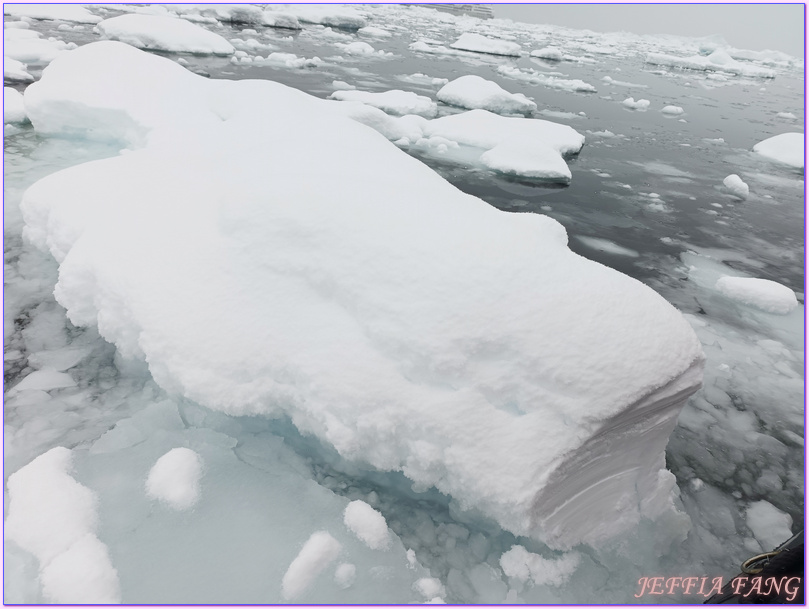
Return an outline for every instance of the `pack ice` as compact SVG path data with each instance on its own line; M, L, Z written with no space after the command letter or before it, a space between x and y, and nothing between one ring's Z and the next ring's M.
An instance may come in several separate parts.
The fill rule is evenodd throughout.
M435 487L507 529L561 547L600 542L670 509L674 476L665 470L664 449L684 401L700 385L703 354L693 331L677 310L640 282L570 252L563 226L542 215L505 213L459 190L370 128L346 116L342 103L323 101L274 82L207 80L170 61L117 42L92 43L57 57L25 94L25 110L39 134L120 141L130 151L117 157L76 166L41 179L27 191L22 202L26 237L61 263L55 294L75 325L92 325L125 356L145 359L156 382L170 392L224 413L288 417L303 433L315 435L345 457L384 470L400 470L419 488Z

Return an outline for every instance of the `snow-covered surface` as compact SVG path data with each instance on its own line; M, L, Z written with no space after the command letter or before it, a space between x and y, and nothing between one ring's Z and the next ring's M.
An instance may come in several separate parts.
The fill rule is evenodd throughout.
M545 59L557 61L561 61L563 58L563 54L561 50L555 47L543 47L543 48L531 51L529 56Z
M671 105L666 105L661 110L662 113L672 115L681 115L684 111L682 107Z
M450 105L471 109L483 109L502 114L517 113L527 114L536 110L537 105L523 94L515 93L510 93L492 81L486 80L476 75L465 75L450 82L440 89L436 95L438 100Z
M574 552L568 553L557 559L546 559L539 555L529 552L522 545L515 545L501 556L499 562L504 572L508 577L523 583L529 581L536 585L560 586L570 577L580 561L580 555Z
M561 78L557 76L547 75L532 69L524 70L508 65L501 65L496 69L500 74L514 79L544 86L555 89L574 92L596 92L596 88L592 85L580 79L569 79Z
M400 116L411 114L431 118L437 115L437 104L429 98L415 93L398 90L393 90L377 93L352 90L340 90L333 93L330 98L341 101L354 101L363 103L380 109L387 113Z
M17 39L4 40L4 56L26 64L47 64L54 59L64 51L69 50L73 47L66 43L61 41L36 38L15 38Z
M71 477L73 455L69 449L57 447L40 456L10 476L7 482L8 512L4 525L5 539L36 556L39 562L39 573L45 598L51 603L66 604L79 603L120 603L120 588L117 573L111 562L106 546L95 536L98 525L97 499L94 493Z
M736 61L725 50L719 49L707 56L697 55L682 57L659 53L649 53L646 58L646 62L650 64L700 71L714 71L752 77L767 78L775 78L775 72L771 69Z
M312 534L290 565L282 580L282 588L284 599L293 600L300 596L325 569L337 558L342 548L341 544L326 531L319 531Z
M120 41L142 49L203 54L230 55L234 52L233 46L223 37L186 20L154 15L128 14L102 21L96 26L104 38Z
M798 305L794 292L789 288L774 281L757 278L725 276L720 278L716 284L716 289L728 298L746 305L752 306L769 313L784 315L795 309Z
M746 513L746 523L753 533L756 539L761 545L763 551L770 552L792 537L792 517L778 509L766 500L761 500L752 503Z
M3 60L4 66L4 80L12 82L29 83L34 81L33 77L27 70L27 65L10 57L5 56Z
M348 504L344 512L344 523L356 536L370 548L376 550L386 550L390 545L390 533L384 517L364 501L356 500Z
M362 125L344 118L327 103L269 81L206 81L169 61L114 42L88 44L59 59L25 94L30 120L42 133L81 133L104 126L98 119L116 109L106 133L146 147L116 158L82 165L43 179L26 192L23 209L28 239L51 252L62 267L55 294L75 325L93 325L127 357L146 358L156 382L208 407L233 414L288 414L300 430L317 435L344 456L384 470L399 469L420 487L434 486L497 520L504 528L566 547L582 541L600 543L640 521L670 511L672 479L665 471L662 451L684 400L699 384L702 353L693 334L678 312L644 285L569 252L561 225L543 216L505 214L461 192ZM427 129L465 135L492 147L516 132L526 138L534 127L560 153L576 151L584 139L568 127L535 120L506 118L478 110L429 121ZM594 520L605 497L636 497L638 509L617 508L609 520ZM169 103L155 107L142 102L158 81ZM483 252L502 251L506 260L470 259L466 242ZM520 292L505 318L491 299ZM220 320L208 333L195 330L197 318ZM319 175L317 182L297 179L302 167ZM665 420L646 428L645 411ZM182 256L175 250L177 229L183 232ZM268 138L280 144L280 154L264 146ZM621 452L606 450L621 435ZM591 348L592 341L611 346L603 352ZM481 361L474 355L482 349L492 353ZM574 395L560 388L575 381ZM549 285L555 286L553 299L544 296ZM127 81L115 81L126 65ZM63 103L74 109L66 121ZM149 219L159 209L164 222Z
M737 174L732 174L723 179L723 184L729 192L740 199L745 200L749 195L749 185L742 180Z
M4 87L3 103L4 115L4 123L19 123L26 120L26 116L24 102L22 94L14 88L8 87Z
M753 146L753 151L764 157L774 161L788 165L792 167L804 169L805 145L804 133L784 133L772 137L760 142Z
M651 101L644 99L639 99L636 101L633 97L629 97L622 102L623 106L633 110L646 110L650 105Z
M520 56L522 52L520 45L517 43L505 40L495 39L471 32L466 32L461 35L450 47L454 49L497 55L514 56Z
M191 508L198 502L200 494L200 483L203 471L202 458L190 448L174 448L159 458L149 472L146 482L146 492L149 497L162 501L175 510L185 510Z
M487 167L495 171L515 176L565 182L570 180L572 176L571 172L561 155L551 147L525 140L515 140L496 145L481 156L481 162Z
M71 4L3 4L4 14L19 18L23 17L40 20L54 20L93 24L100 22L101 18L93 14L85 8L79 5Z

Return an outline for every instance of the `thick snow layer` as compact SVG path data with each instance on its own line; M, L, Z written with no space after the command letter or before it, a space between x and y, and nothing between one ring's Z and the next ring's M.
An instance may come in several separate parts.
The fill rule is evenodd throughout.
M682 107L671 105L667 105L661 109L661 112L665 114L676 115L681 115L684 111Z
M228 41L221 36L186 20L153 15L128 14L105 20L96 26L103 38L120 41L142 49L200 54L231 55L235 49Z
M630 109L637 110L644 110L648 108L650 104L650 101L645 99L640 99L636 101L633 97L629 97L622 102L624 106Z
M98 540L95 534L98 521L96 496L91 490L75 481L70 474L72 467L72 451L57 446L9 476L7 484L9 503L4 529L6 538L32 554L39 560L43 593L50 602L61 604L74 603L120 603L120 593L117 573L112 565L105 545Z
M529 552L521 545L515 545L501 556L499 562L506 576L520 582L530 582L536 585L560 586L568 580L580 562L580 555L574 552L569 553L557 559L547 559L537 554Z
M344 512L344 524L362 541L371 549L380 550L387 549L390 545L390 536L387 524L384 517L379 512L363 501L357 500L349 503Z
M475 75L467 75L451 81L437 92L437 99L449 105L472 109L483 109L502 114L515 113L527 114L536 110L537 105L522 94L513 94L506 91L495 82L487 80Z
M342 548L341 544L331 535L325 531L319 531L312 534L289 567L282 580L282 594L285 599L292 600L303 594L321 572L327 568L338 556Z
M26 120L26 116L23 95L18 91L11 87L4 87L3 105L4 115L4 123L20 123Z
M449 46L454 49L489 54L511 56L520 56L522 52L520 45L517 43L499 39L494 39L479 34L467 32L461 35L458 40Z
M718 50L708 56L697 55L686 57L681 57L658 53L649 53L646 57L646 62L655 65L671 66L671 67L701 71L716 71L750 77L775 78L776 74L774 70L736 61L724 51Z
M666 471L663 450L685 399L701 382L702 351L694 333L678 311L642 283L570 252L564 227L544 215L504 213L462 192L366 126L344 116L341 104L320 100L274 82L207 80L170 61L112 41L86 45L58 58L24 94L29 117L37 131L115 137L134 150L122 156L84 164L45 177L26 191L22 205L27 237L61 263L55 294L76 326L93 326L125 356L145 359L155 381L170 392L230 414L287 415L299 429L335 447L341 455L383 470L400 470L421 488L437 487L465 508L474 508L516 534L531 535L561 547L600 542L670 510L673 476ZM427 136L449 133L487 150L513 137L537 137L561 154L578 151L584 138L567 126L476 111L421 122ZM300 569L291 569L286 588L292 596L301 589ZM148 103L159 89L163 104Z
M20 62L31 64L47 64L57 57L64 51L75 47L60 41L35 38L21 38L21 39L4 40L4 56L11 58Z
M29 73L27 71L27 65L22 62L5 55L3 60L4 66L4 80L11 82L29 83L34 81L34 77Z
M94 24L100 22L101 18L92 14L86 9L79 5L67 4L3 4L4 14L20 18L25 17L33 19L46 20L54 20Z
M560 154L552 148L533 141L521 140L499 144L483 154L480 159L485 166L495 171L516 176L557 181L569 181L572 176L569 168Z
M788 540L792 535L792 518L765 500L761 500L751 503L746 512L746 523L765 552L771 551Z
M728 191L735 196L743 200L749 196L749 186L736 174L732 174L723 179L723 184Z
M197 453L190 449L181 447L173 449L160 457L151 469L146 480L146 493L151 498L160 500L166 503L175 510L185 510L191 508L198 502L200 493L200 482L203 471L202 459Z
M561 61L563 58L563 54L561 50L555 47L545 47L540 49L531 51L529 56L556 61Z
M798 304L795 294L789 287L770 280L755 278L724 276L719 279L716 284L716 289L728 298L773 314L784 315L792 311Z
M753 151L771 160L797 168L804 169L805 142L803 133L785 133L767 139L757 144L753 147Z
M429 98L415 93L398 90L393 90L377 93L352 90L340 90L331 94L330 98L341 101L357 101L380 109L387 113L400 116L411 114L431 118L437 115L437 104Z
M534 84L537 84L551 88L574 92L596 92L596 87L579 79L565 79L550 75L543 74L532 69L522 70L513 66L505 65L501 65L497 67L497 72L505 76Z

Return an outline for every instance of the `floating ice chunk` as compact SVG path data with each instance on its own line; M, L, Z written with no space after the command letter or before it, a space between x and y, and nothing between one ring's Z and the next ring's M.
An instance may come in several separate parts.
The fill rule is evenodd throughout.
M387 524L384 517L376 510L366 503L360 500L355 500L348 504L344 512L344 524L362 541L371 549L380 550L387 549L390 545L390 536Z
M360 28L357 32L358 35L366 37L375 38L387 38L391 37L391 33L384 29L372 26L365 26L367 27Z
M359 41L343 44L345 45L340 45L344 52L350 55L372 55L378 52L372 46L365 42Z
M146 492L149 497L163 501L176 510L185 510L190 508L198 502L200 491L200 482L203 472L202 459L196 452L188 448L180 447L171 450L158 459L149 472L146 482Z
M11 87L4 87L4 97L3 101L4 119L4 124L9 123L21 123L27 120L23 96L19 91Z
M223 37L186 20L152 15L128 14L101 21L96 27L103 38L120 41L142 49L200 54L229 55L234 53L234 47Z
M4 41L4 55L20 62L31 64L47 64L52 61L64 51L76 47L67 44L61 41L32 38L24 38Z
M770 280L755 278L724 276L719 279L716 284L716 289L728 298L773 314L785 315L792 311L798 304L794 291L786 286Z
M780 112L776 114L777 119L778 118L782 118L792 120L796 120L796 116L792 113L788 112Z
M717 50L708 57L697 55L686 57L681 57L657 53L649 53L646 58L646 62L655 65L662 65L701 71L718 71L751 77L774 78L776 74L773 70L735 61L725 51Z
M736 174L732 174L723 179L723 183L725 187L730 193L743 200L748 198L749 192L749 186Z
M454 49L476 52L480 53L511 56L520 56L522 52L520 45L517 43L504 40L491 38L478 34L469 32L465 32L460 36L458 40L449 46Z
M746 522L764 551L771 551L792 537L792 519L790 515L783 512L764 499L750 504L746 512Z
M511 66L505 65L501 65L497 67L497 72L505 76L531 83L537 84L551 88L575 92L597 92L594 86L579 79L564 79L540 73L532 69L527 71Z
M285 574L282 581L282 594L285 599L292 600L301 596L322 571L328 567L338 556L342 548L341 544L326 531L319 531L312 534L291 564Z
M351 30L359 30L367 25L366 19L353 8L346 6L319 4L311 5L286 5L284 10L294 15L301 21L307 23L314 23L336 28Z
M661 109L661 112L665 114L676 115L681 115L684 111L682 107L671 105L667 105Z
M440 86L446 85L450 79L433 77L420 73L415 73L410 75L402 75L396 76L399 80L413 84L419 85Z
M58 372L54 370L43 369L31 373L16 385L9 390L9 393L17 393L21 391L29 391L33 390L44 391L49 391L55 389L71 387L75 387L76 383L70 375L63 372Z
M431 603L435 601L446 594L444 587L440 580L436 578L421 578L414 583L414 589L426 599L431 599Z
M267 26L282 29L301 30L302 28L297 17L291 14L279 12L271 9L273 7L268 7L263 14L263 23Z
M648 85L641 84L637 84L623 81L616 80L611 77L607 75L602 78L602 82L603 81L611 85L621 86L629 88L641 88L643 89L648 88Z
M540 49L531 51L529 56L556 61L561 61L563 58L563 54L561 50L555 47L550 46Z
M645 99L640 99L635 101L633 97L629 97L622 102L622 105L628 108L635 110L645 110L650 106L650 101Z
M785 133L767 139L757 144L753 147L753 151L764 157L774 161L788 165L792 167L803 169L804 165L805 144L803 133Z
M522 545L514 545L511 549L503 554L500 559L500 565L506 575L511 578L521 582L531 582L536 585L560 586L568 580L577 567L580 561L580 555L574 552L568 553L557 559L547 559L537 554L530 553Z
M61 604L74 603L120 603L120 592L118 578L105 547L95 536L98 519L96 494L70 477L73 456L71 450L57 446L9 476L7 484L9 500L8 513L4 526L5 537L34 555L40 561L40 575L44 593L50 602Z
M5 56L3 60L4 66L4 80L9 82L28 83L33 82L34 78L31 74L27 72L27 65L17 60L7 56Z
M355 90L356 88L355 86L343 81L338 80L334 80L332 83L333 88L337 90Z
M346 589L353 585L356 578L356 565L349 563L341 563L335 571L334 578L335 582L339 588Z
M303 58L291 53L273 52L268 55L261 63L293 69L312 68L321 66L324 62L319 57Z
M445 85L437 94L437 99L449 105L472 109L483 109L498 113L530 113L537 109L537 105L522 94L511 94L495 83L475 75L466 75L452 81Z
M340 90L331 94L329 98L341 101L357 101L378 108L387 113L400 116L411 114L429 118L437 115L437 104L427 97L400 90L394 90L378 93L359 91Z
M519 535L530 535L559 546L602 542L668 510L675 478L665 472L664 449L684 401L701 382L702 350L689 325L675 308L642 283L570 252L564 227L546 215L505 213L461 191L371 129L345 116L357 104L322 100L274 82L210 80L192 74L174 62L115 42L90 43L62 56L25 93L32 125L56 133L115 135L137 149L118 157L78 165L43 178L25 192L22 209L31 243L54 254L60 265L56 295L74 324L93 326L123 354L146 360L155 382L208 408L232 414L288 415L299 429L334 447L343 456L382 470L400 471L423 489L433 486ZM364 114L428 138L437 135L486 150L513 138L534 137L563 154L579 151L585 138L568 126L475 110L430 121L416 116L395 118L367 106ZM148 103L159 90L162 104Z
M569 168L558 151L542 143L525 139L525 140L510 141L497 145L486 152L479 158L483 165L495 171L509 175L558 182L569 182L572 176Z
M94 24L102 21L101 17L95 16L86 9L79 5L65 4L3 4L4 14L16 17L25 17L40 20L54 20Z
M611 254L620 256L633 257L637 257L640 255L637 251L621 246L614 242L606 239L582 236L577 236L576 238L587 247Z

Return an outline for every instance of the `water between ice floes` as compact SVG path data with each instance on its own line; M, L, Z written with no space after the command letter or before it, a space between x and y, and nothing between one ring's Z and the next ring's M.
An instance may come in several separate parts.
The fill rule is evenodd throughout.
M801 116L803 82L800 68L780 69L775 80L734 76L714 81L702 73L643 64L641 51L596 55L594 63L558 63L532 58L435 56L408 51L408 35L373 41L374 46L396 54L396 60L352 58L328 61L339 52L318 27L307 26L302 32L261 30L265 40L304 57L326 58L324 67L299 70L232 64L225 58L183 56L190 68L217 78L268 78L325 98L334 91L333 80L343 80L369 92L401 88L433 97L437 88L403 83L397 76L418 73L449 79L473 73L533 98L549 119L572 126L588 138L583 151L569 163L574 178L566 187L499 177L425 155L419 157L455 185L505 211L548 214L566 226L572 250L645 282L687 314L707 353L705 388L693 397L670 441L666 460L679 481L682 505L693 526L687 541L676 548L655 549L653 530L646 525L615 551L611 566L602 556L583 563L574 585L523 590L519 599L536 602L629 602L645 562L674 575L732 575L741 560L763 549L746 514L753 503L764 499L792 517L796 528L803 519L803 307L786 316L774 316L725 300L713 287L723 273L771 279L794 289L803 304L804 216L802 172L779 166L749 152L754 144L781 132L804 130L800 121L776 116L786 111ZM26 128L5 140L6 388L26 372L23 355L38 341L51 347L75 346L92 354L78 370L79 382L98 403L50 403L50 428L26 428L37 416L19 406L5 415L7 445L6 476L52 445L74 445L101 432L159 392L140 371L115 368L113 352L91 331L63 330L63 314L50 295L56 272L56 263L20 242L21 219L15 206L25 186L56 169L117 152L105 146L84 144L81 151L60 142L42 142ZM284 439L320 484L351 499L372 497L391 527L446 589L445 601L476 602L518 601L482 566L518 541L488 524L459 521L450 501L437 493L415 494L401 475L358 472L341 464L334 453L282 421L258 424L247 419L235 423L184 404L180 416L251 438L271 433ZM595 85L597 93L571 93L505 78L495 71L501 65L555 72ZM722 189L723 178L739 173L752 191L744 202ZM59 38L81 44L95 39L89 30L59 31ZM629 96L653 101L646 111L630 111L620 103ZM435 26L423 34L450 44L456 31ZM659 112L665 104L683 107L683 115L669 116ZM34 22L32 27L53 36L52 22ZM14 567L25 574L37 570L21 558ZM225 38L243 38L238 27L225 26ZM89 481L111 476L109 472L85 473ZM571 53L575 35L557 43ZM125 593L139 583L122 580ZM653 41L633 42L654 51ZM580 35L581 44L592 42L591 35ZM533 552L542 548L520 539Z

